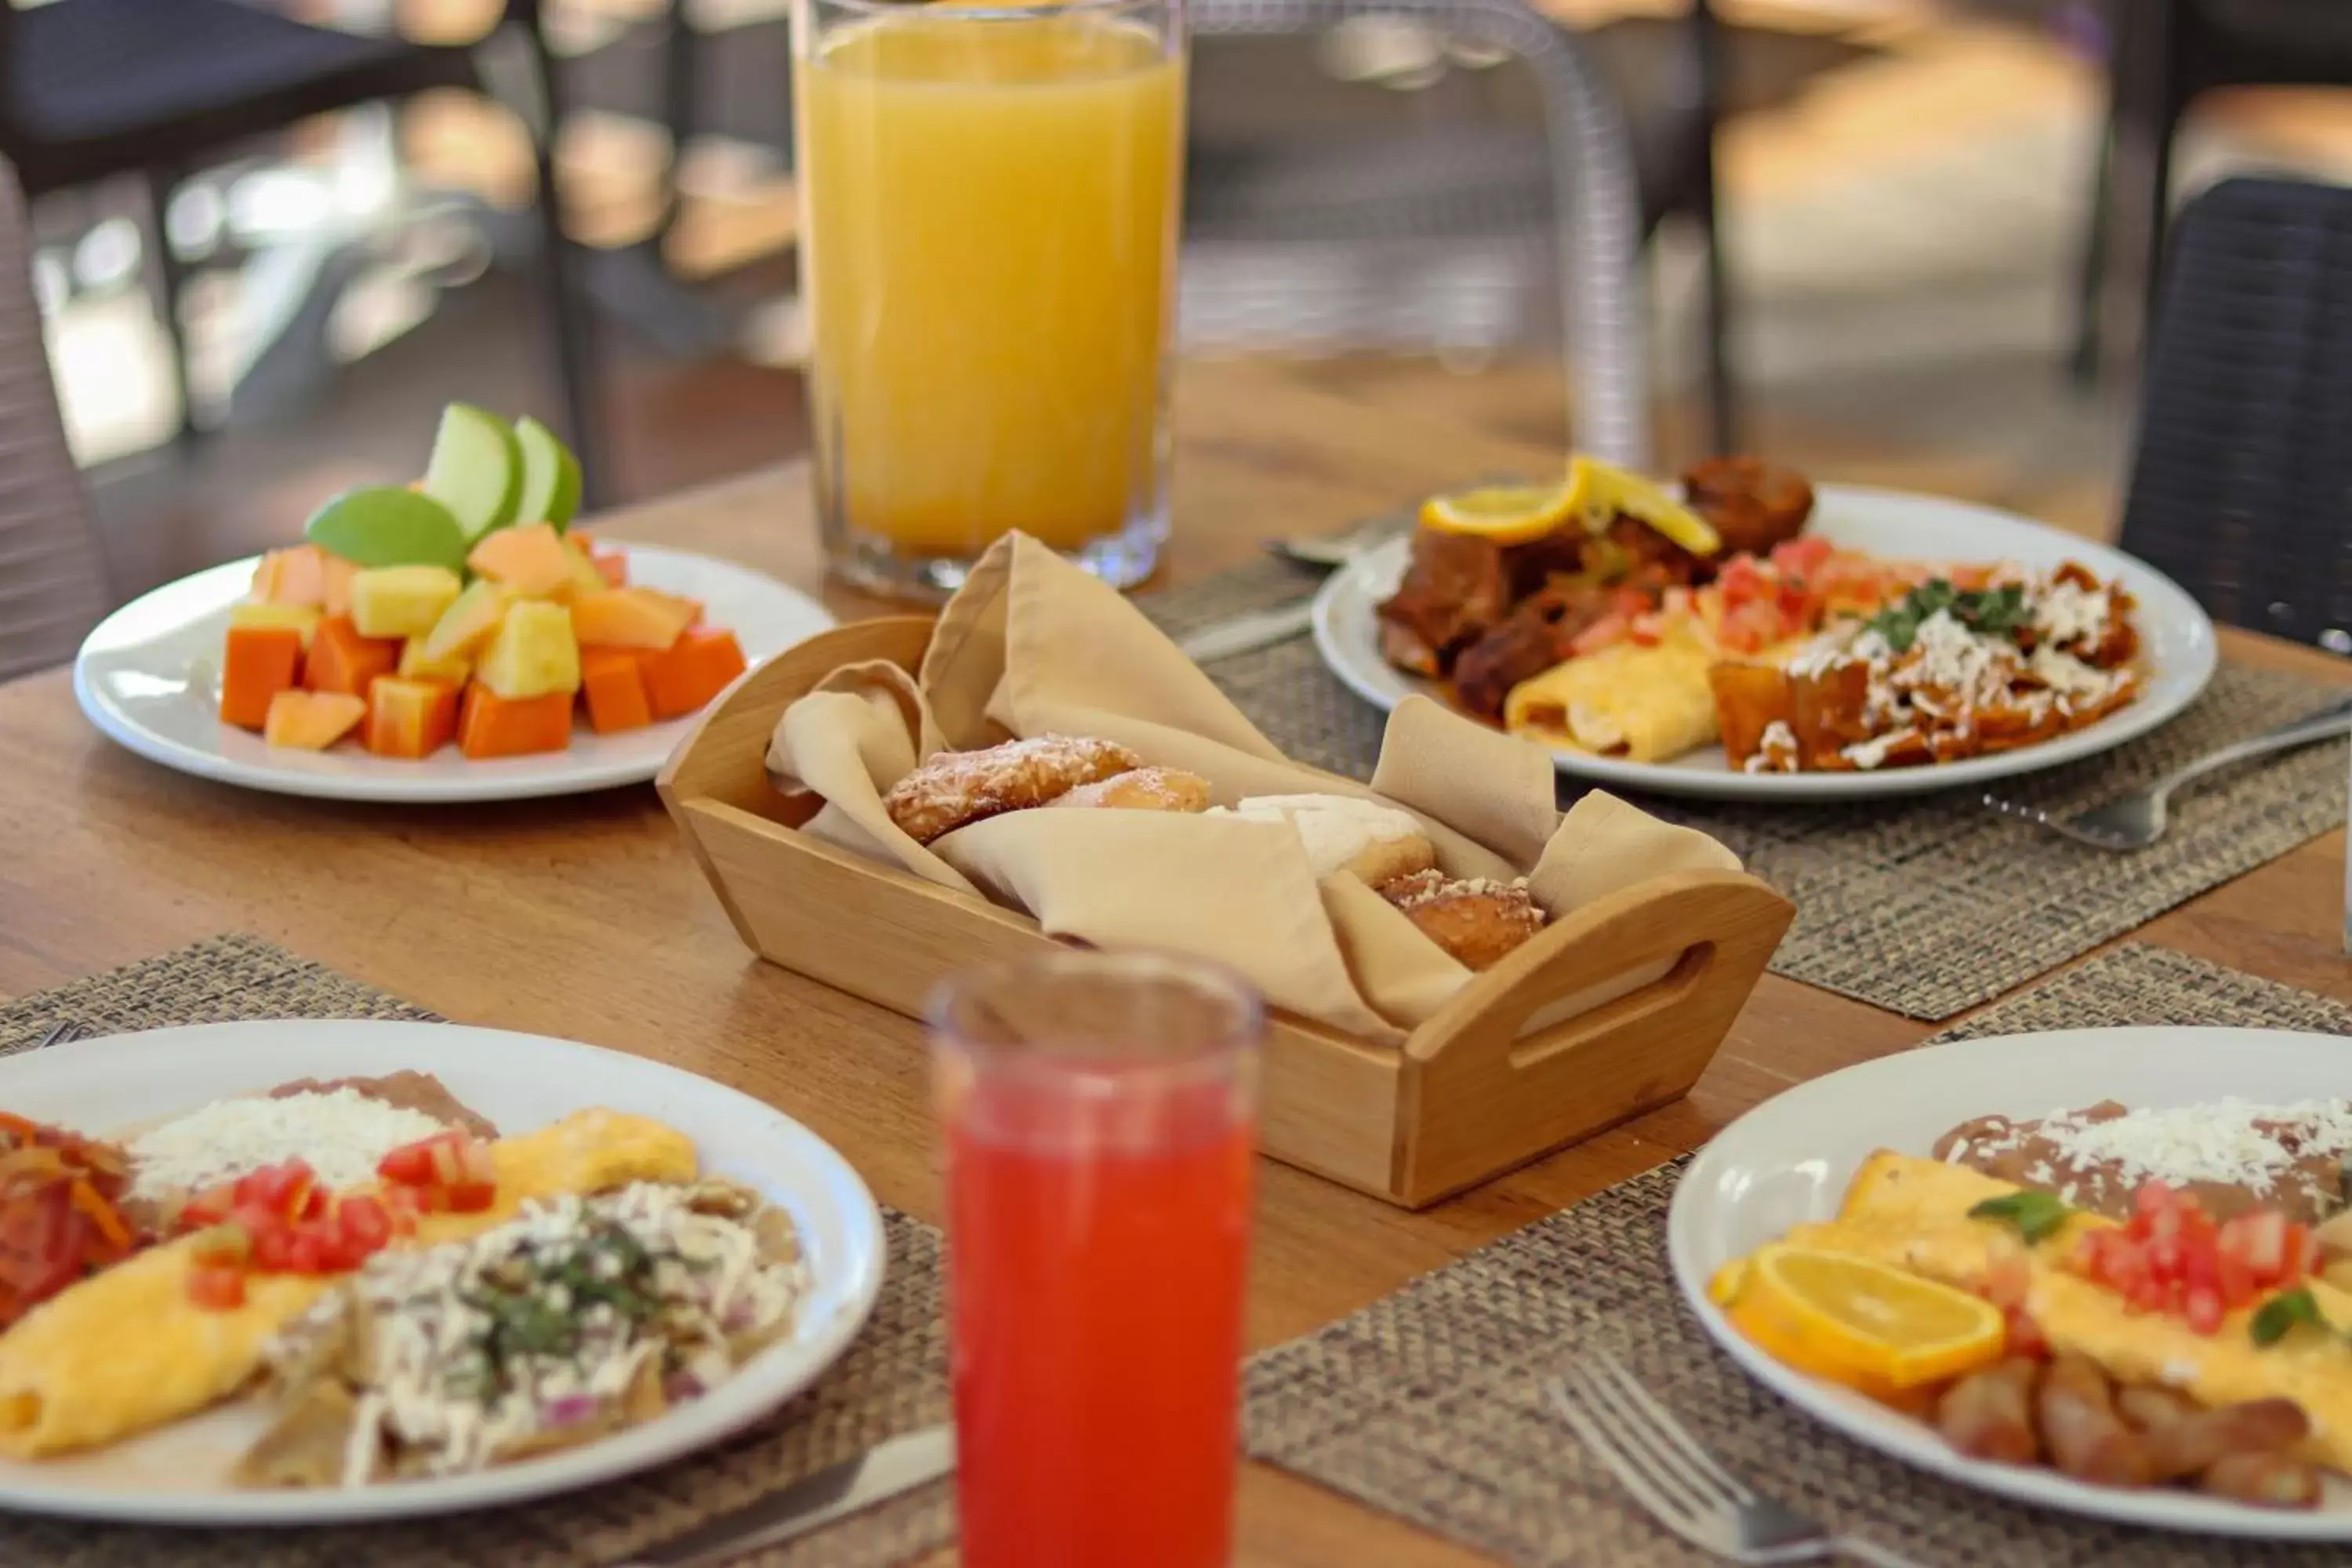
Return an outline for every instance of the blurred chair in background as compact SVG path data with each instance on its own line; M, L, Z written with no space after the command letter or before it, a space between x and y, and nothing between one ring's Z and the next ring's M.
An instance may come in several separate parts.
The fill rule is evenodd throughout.
M1542 134L1531 160L1498 139L1454 139L1411 131L1372 144L1346 126L1242 165L1222 184L1195 119L1194 153L1213 166L1187 190L1184 331L1192 342L1234 325L1201 320L1202 274L1216 267L1218 246L1259 235L1328 242L1299 252L1320 274L1307 289L1279 290L1265 337L1323 338L1380 345L1401 323L1443 344L1447 324L1413 309L1448 303L1411 264L1444 255L1494 219L1549 232L1579 447L1638 468L1649 458L1649 416L1638 268L1643 224L1625 121L1577 37L1515 0L1194 0L1195 110L1216 79L1219 40L1328 37L1334 28L1376 23L1428 29L1455 47L1517 58L1530 68L1540 98ZM1293 312L1299 299L1319 297L1332 308L1326 321L1300 321ZM1403 270L1408 286L1383 289L1383 268ZM1235 100L1270 103L1260 84Z
M2120 532L2120 546L2175 578L2221 622L2352 654L2352 189L2285 180L2238 178L2221 183L2189 204L2179 220L2148 359L2135 459Z
M1526 282L1581 265L1572 216L1560 210L1592 176L1594 121L1611 121L1612 158L1631 169L1635 239L1678 216L1691 219L1705 253L1700 337L1711 442L1724 447L1738 440L1724 271L1717 225L1713 135L1721 111L1721 39L1711 0L1694 0L1684 18L1579 36L1530 10L1509 29L1516 42L1498 49L1495 21L1472 5L1207 4L1196 6L1191 175L1187 189L1186 329L1189 342L1259 347L1413 349L1471 363L1547 324L1518 321ZM1493 69L1513 56L1535 69L1532 91L1524 73ZM1265 46L1274 37L1300 40L1287 50Z
M162 288L161 314L173 341L185 434L193 432L181 295L185 278L166 232L165 218L175 184L205 159L314 115L450 86L488 91L471 48L425 44L309 25L238 0L51 0L22 12L0 0L0 153L14 162L29 197L118 175L139 174L148 184ZM567 416L567 437L580 455L588 495L598 494L593 467L600 458L593 349L571 245L563 234L551 154L551 129L560 112L535 0L507 0L498 31L516 40L529 66L525 115L537 163L538 276Z
M29 238L24 199L14 174L0 161L0 680L67 660L111 603L106 563L79 477L69 453L44 348L40 317L32 292Z
M2196 99L2213 89L2236 86L2352 85L2352 5L2343 0L2105 0L2110 110L2089 201L2073 372L2086 385L2098 376L2102 341L2119 268L2130 290L2115 303L2138 316L2142 329L2156 308L2166 246L2174 152L2180 123Z

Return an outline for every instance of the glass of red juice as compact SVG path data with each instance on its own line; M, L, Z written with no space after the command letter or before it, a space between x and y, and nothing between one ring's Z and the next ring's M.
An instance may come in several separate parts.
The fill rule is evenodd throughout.
M951 980L933 1002L936 1087L945 1134L951 1363L958 1438L961 1562L969 1568L1221 1568L1229 1559L1262 1010L1254 992L1222 969L1172 957L1076 952Z

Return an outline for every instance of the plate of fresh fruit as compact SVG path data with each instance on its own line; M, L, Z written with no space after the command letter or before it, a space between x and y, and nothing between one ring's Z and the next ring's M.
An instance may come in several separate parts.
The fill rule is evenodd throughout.
M341 799L421 802L525 799L651 781L700 710L747 668L833 624L815 600L751 569L685 552L597 540L570 525L580 497L577 460L543 425L454 404L445 412L423 479L344 490L311 514L302 542L193 574L123 605L89 634L74 666L77 700L100 731L141 756L194 774L278 793Z

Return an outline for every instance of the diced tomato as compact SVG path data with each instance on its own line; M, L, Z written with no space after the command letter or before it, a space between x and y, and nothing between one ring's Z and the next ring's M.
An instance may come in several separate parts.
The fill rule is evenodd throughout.
M1612 612L1630 620L1648 613L1654 607L1652 595L1640 588L1621 586L1612 591L1610 603Z
M2224 1250L2218 1255L2216 1269L2219 1288L2224 1308L2234 1310L2250 1306L2258 1299L2261 1289L2251 1269L2241 1258Z
M261 1167L238 1179L234 1190L239 1207L258 1205L289 1219L300 1215L316 1182L308 1165L298 1160L279 1164Z
M1570 640L1569 647L1571 654L1580 656L1599 650L1625 639L1631 628L1631 618L1621 612L1612 612L1595 622Z
M243 1305L246 1300L246 1280L243 1269L231 1265L198 1264L190 1269L187 1289L189 1297L197 1306L215 1310L232 1310Z
M243 1265L252 1251L252 1238L243 1226L232 1222L225 1222L197 1233L191 1245L191 1257L199 1265Z
M1801 535L1776 545L1770 553L1770 563L1780 573L1808 580L1832 558L1836 547L1827 540L1816 535Z
M305 1229L292 1233L289 1246L286 1267L289 1271L305 1274L322 1274L335 1271L329 1238L314 1231Z
M178 1216L178 1226L183 1232L205 1228L227 1220L236 1206L234 1184L221 1184L197 1194L183 1205Z
M2021 1307L2005 1313L2006 1347L2009 1353L2039 1360L2049 1356L2050 1346L2036 1321Z
M388 1217L394 1234L401 1237L414 1236L420 1209L415 1188L394 1185L383 1189L380 1200Z
M444 1138L431 1144L430 1155L436 1183L448 1186L463 1178L463 1166L459 1150L452 1141Z
M2191 1329L2200 1334L2210 1335L2219 1331L2224 1314L2223 1304L2217 1289L2209 1286L2198 1286L2188 1289L2184 1300L2184 1313Z
M252 1232L251 1268L261 1272L285 1272L292 1268L292 1235L281 1226Z
M463 1180L478 1183L495 1183L497 1174L495 1159L488 1144L478 1140L467 1139L459 1146Z
M464 1181L448 1185L443 1195L450 1211L459 1213L481 1212L492 1206L496 1197L495 1182Z
M385 1181L413 1186L422 1185L436 1179L434 1148L447 1142L447 1134L437 1134L434 1137L391 1151L378 1163L378 1173Z
M2287 1265L2287 1222L2284 1215L2275 1211L2263 1211L2244 1217L2239 1237L2243 1258L2258 1279L2268 1280L2281 1277Z
M2276 1283L2292 1283L2320 1272L2323 1262L2320 1246L2314 1232L2299 1222L2290 1222L2288 1228L2287 1256L2283 1271Z
M343 1200L337 1207L336 1219L345 1239L364 1254L371 1254L386 1245L393 1233L393 1221L384 1203L373 1196L357 1195Z

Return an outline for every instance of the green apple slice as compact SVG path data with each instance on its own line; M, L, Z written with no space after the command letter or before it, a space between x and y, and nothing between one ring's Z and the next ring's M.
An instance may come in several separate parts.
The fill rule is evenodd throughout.
M546 426L527 415L516 420L512 430L521 457L522 476L515 521L525 524L544 520L561 533L579 509L582 490L581 471L575 456Z
M524 465L515 432L500 418L471 405L453 404L445 408L423 483L424 493L443 503L456 518L469 542L516 520Z
M377 486L349 489L329 500L310 516L304 530L308 540L320 549L364 568L432 564L462 573L468 544L457 517L440 500L404 487Z

